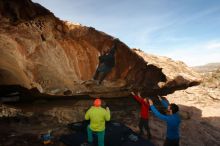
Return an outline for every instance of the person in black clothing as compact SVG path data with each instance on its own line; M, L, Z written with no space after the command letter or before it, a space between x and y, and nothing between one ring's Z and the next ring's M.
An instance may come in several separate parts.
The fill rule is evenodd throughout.
M106 51L105 49L104 53L100 56L99 57L99 64L94 76L93 77L94 80L98 80L98 84L102 84L101 83L107 75L115 65L115 57L116 47L118 39L116 39L115 38L114 43L111 49Z

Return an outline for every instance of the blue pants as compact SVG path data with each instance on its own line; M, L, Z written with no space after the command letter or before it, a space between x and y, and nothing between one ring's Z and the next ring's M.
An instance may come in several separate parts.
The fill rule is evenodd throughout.
M92 131L89 126L88 124L87 131L88 137L88 141L89 143L93 143L93 133L95 133L98 137L98 146L104 146L104 142L105 130L104 131L96 132Z

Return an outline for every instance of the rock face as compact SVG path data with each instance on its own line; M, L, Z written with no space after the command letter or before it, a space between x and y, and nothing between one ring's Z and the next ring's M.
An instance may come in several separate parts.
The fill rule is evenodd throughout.
M82 121L86 111L93 103L93 99L89 98L85 99L81 98L78 100L74 99L70 100L48 100L36 101L32 103L23 103L12 106L13 105L0 105L0 128L3 129L0 133L1 138L0 140L0 144L4 145L8 145L8 138L10 138L11 145L19 145L17 140L24 139L28 145L40 145L37 136L41 133L45 133L49 129L54 129L61 126L61 125L73 122ZM182 122L180 126L180 146L220 146L220 125L219 121L220 109L220 101L219 97L220 93L219 87L209 86L207 80L214 78L213 80L214 84L218 84L220 80L215 77L219 77L219 72L213 74L209 79L206 73L207 81L206 78L203 83L198 86L188 88L184 90L177 91L167 96L167 99L172 103L178 104L180 108L180 114L182 118ZM140 105L131 97L131 98L103 99L104 105L107 104L111 111L111 116L112 120L122 122L136 132L139 132L138 126L140 109ZM152 137L151 142L159 146L163 145L164 140L166 137L166 123L163 121L156 118L151 112L149 121ZM28 137L25 135L35 135L36 139L34 142L32 137ZM65 134L62 130L59 134ZM55 137L58 139L59 135ZM147 138L147 135L143 136ZM208 82L212 85L213 83Z
M186 66L183 62L179 61L174 61L169 58L161 56L157 56L149 54L145 54L144 52L137 49L134 49L135 52L141 57L142 57L147 64L148 67L152 66L153 67L161 68L161 70L166 77L166 82L160 82L156 84L160 87L159 95L160 94L167 94L172 92L170 91L174 91L178 89L183 89L191 86L196 85L201 81L201 76L196 72L195 72L190 68ZM150 77L146 79L148 80L151 79ZM154 74L154 72L151 73Z
M101 85L96 85L93 81L83 82L89 80L93 77L98 61L98 57L103 49L111 47L113 43L113 37L106 34L93 28L62 21L57 18L50 12L38 4L33 3L29 0L0 0L0 86L13 85L17 85L29 89L36 88L42 93L54 95L86 95L112 97L118 97L127 96L132 88L142 90L144 95L154 95L158 94L165 95L179 89L184 89L190 86L196 85L200 83L200 76L188 68L182 62L175 62L168 58L144 54L144 53L137 50L132 50L122 42L118 42L116 54L116 65Z

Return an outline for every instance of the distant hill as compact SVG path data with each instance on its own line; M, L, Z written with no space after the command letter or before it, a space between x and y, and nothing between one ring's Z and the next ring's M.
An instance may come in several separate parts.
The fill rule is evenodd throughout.
M220 63L210 63L203 66L200 66L192 67L193 69L194 70L200 73L201 73L203 80L202 84L200 85L207 88L218 88L220 85Z
M220 69L220 63L211 63L201 66L195 66L191 68L198 72L210 72L215 71L219 69Z

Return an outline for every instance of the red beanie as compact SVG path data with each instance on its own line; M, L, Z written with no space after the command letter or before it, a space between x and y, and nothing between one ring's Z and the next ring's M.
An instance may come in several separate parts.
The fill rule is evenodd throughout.
M101 99L97 98L96 100L95 98L94 105L94 106L98 107L101 106Z

